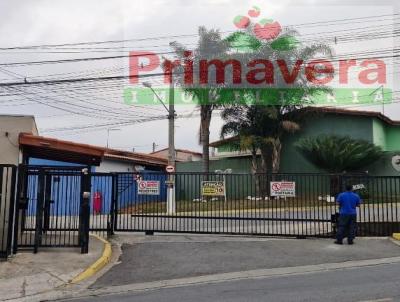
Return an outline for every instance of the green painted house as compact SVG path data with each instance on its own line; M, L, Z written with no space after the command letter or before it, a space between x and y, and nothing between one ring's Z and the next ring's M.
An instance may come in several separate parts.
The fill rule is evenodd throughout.
M283 145L281 157L281 173L303 173L324 172L319 169L304 159L302 155L295 149L294 144L300 139L304 137L313 137L322 134L333 134L341 136L349 136L355 139L363 139L382 147L387 154L376 162L366 167L365 171L372 175L400 176L400 172L397 171L392 163L393 156L400 155L400 121L394 121L378 112L368 111L351 110L335 108L318 107L320 108L311 108L318 113L314 115L309 120L303 123L301 131L291 135L286 136L283 140ZM249 152L238 150L235 143L236 138L229 138L211 143L211 157L210 170L225 169L231 168L234 173L250 172L251 161ZM190 162L188 163L178 163L177 170L182 172L197 171L201 171L201 162Z

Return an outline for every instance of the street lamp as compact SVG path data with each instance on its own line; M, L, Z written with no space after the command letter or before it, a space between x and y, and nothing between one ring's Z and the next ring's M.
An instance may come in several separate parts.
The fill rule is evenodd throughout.
M167 107L160 97L152 87L151 83L147 82L143 82L143 86L150 89L154 94L160 103L161 103L168 113L169 126L168 129L168 165L175 167L175 154L174 133L175 110L174 107L174 87L172 82L169 90L169 106ZM174 214L176 211L175 201L174 186L174 176L170 174L169 179L167 186L167 210L169 214Z
M119 131L122 129L116 128L108 128L107 131L107 138L106 147L108 150L109 146L109 141L110 131Z

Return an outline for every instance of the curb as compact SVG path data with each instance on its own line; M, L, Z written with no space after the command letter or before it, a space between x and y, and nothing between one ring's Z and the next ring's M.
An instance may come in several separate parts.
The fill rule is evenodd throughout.
M399 240L400 242L400 233L393 233L392 237L396 240Z
M73 278L70 282L70 284L75 284L84 280L94 275L110 262L112 253L111 244L106 240L97 235L93 234L90 235L101 241L104 243L104 247L102 255L98 260L91 265L78 275Z

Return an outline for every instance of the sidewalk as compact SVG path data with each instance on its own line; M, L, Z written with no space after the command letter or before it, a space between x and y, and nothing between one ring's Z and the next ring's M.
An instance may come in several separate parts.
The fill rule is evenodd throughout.
M48 292L62 287L67 284L75 277L97 260L101 256L103 252L104 243L91 235L89 250L89 254L80 254L80 248L41 248L36 255L31 251L22 251L6 262L0 262L0 300L18 299L32 295Z

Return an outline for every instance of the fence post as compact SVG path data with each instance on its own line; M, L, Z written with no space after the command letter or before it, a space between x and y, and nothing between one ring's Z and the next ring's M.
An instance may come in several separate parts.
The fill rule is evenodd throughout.
M15 204L15 219L14 224L13 247L13 254L16 254L18 250L18 235L20 231L19 226L21 222L21 233L22 231L22 221L20 222L20 214L21 208L25 207L25 205L27 201L26 195L25 184L27 181L28 176L27 175L27 170L25 166L21 164L19 164L17 172L18 172L17 181L17 192Z
M38 253L38 249L41 244L42 238L43 215L44 188L45 186L44 182L45 176L45 172L43 168L39 169L38 181L37 198L36 211L36 215L35 232L34 253Z
M80 210L79 237L79 241L81 248L81 254L88 254L89 244L89 235L90 213L90 207L91 177L88 171L88 168L83 168L81 176L81 203Z
M117 209L118 187L117 189L118 183L118 176L115 172L112 175L112 193L110 222L108 226L107 227L107 235L109 236L114 235L114 233L116 226L117 213Z
M7 241L7 255L8 257L11 253L13 249L14 239L14 224L16 220L16 214L17 216L16 207L16 200L17 202L16 195L17 175L17 171L16 166L12 166L11 168L11 190L9 198L10 205L9 208L8 232ZM10 174L9 170L7 174Z

